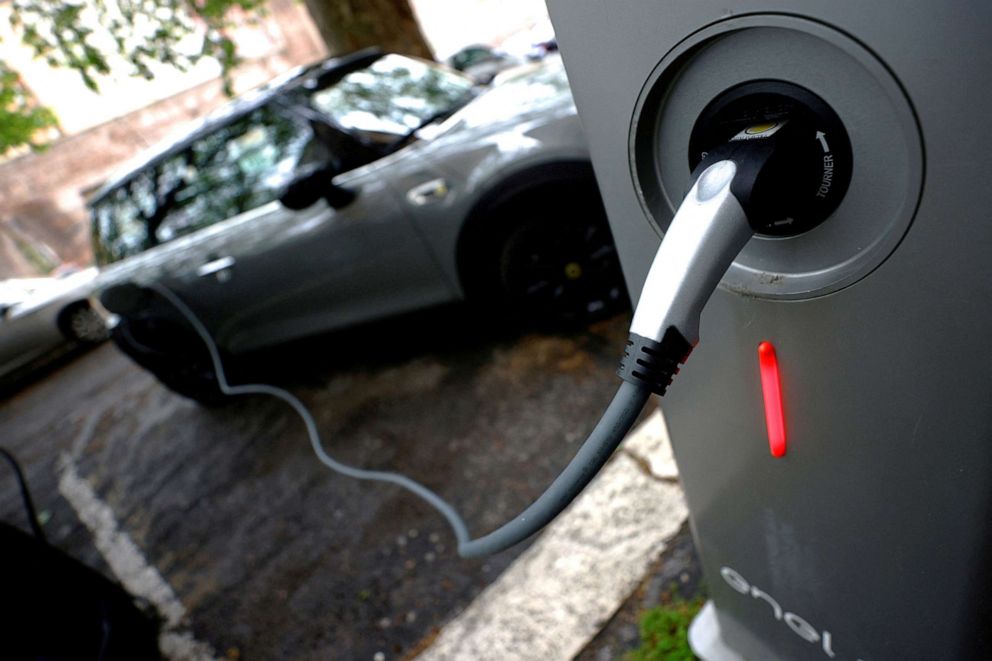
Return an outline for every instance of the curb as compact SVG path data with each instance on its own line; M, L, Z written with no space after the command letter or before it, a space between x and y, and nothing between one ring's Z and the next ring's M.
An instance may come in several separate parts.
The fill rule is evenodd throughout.
M416 657L419 661L542 659L570 659L580 652L608 621L640 583L653 562L657 560L688 515L664 420L659 409L638 426L591 484L500 577L442 629L433 644Z

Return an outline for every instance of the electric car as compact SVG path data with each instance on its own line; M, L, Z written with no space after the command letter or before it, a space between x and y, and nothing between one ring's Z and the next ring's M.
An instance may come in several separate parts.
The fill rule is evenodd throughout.
M226 356L232 357L294 339L460 299L474 299L490 310L554 321L578 322L618 311L629 303L563 66L557 57L529 66L482 90L466 77L441 65L398 55L362 52L293 72L215 113L180 141L161 147L103 186L89 202L96 258L103 267L98 283L104 307L117 318L112 336L119 347L175 391L205 402L216 395L215 375L200 340L163 299L150 294L146 286L153 283L169 288L196 313Z

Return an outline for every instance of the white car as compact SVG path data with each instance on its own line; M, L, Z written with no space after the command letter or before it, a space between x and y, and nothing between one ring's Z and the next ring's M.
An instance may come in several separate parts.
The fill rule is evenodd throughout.
M107 338L107 330L102 316L91 306L89 298L93 292L93 283L98 269L92 267L61 277L12 279L0 281L0 376L10 375L68 343L89 344L100 342Z

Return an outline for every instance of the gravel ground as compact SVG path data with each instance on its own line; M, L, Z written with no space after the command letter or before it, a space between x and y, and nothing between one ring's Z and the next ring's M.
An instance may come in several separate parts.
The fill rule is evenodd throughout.
M516 548L485 560L463 561L454 554L452 536L441 518L421 502L394 487L346 480L327 471L312 456L299 421L280 401L248 397L216 409L204 409L169 392L108 345L88 353L0 403L1 441L21 457L53 543L88 563L108 571L89 534L58 491L59 461L70 461L176 593L188 613L188 629L220 655L245 659L388 659L409 656L504 569L522 549ZM252 358L250 373L287 386L313 409L329 452L343 461L371 468L403 470L457 504L475 534L490 530L518 512L558 473L596 420L618 384L613 374L630 319L625 315L573 332L518 332L492 329L456 307L308 342ZM24 521L12 480L0 480L0 519Z

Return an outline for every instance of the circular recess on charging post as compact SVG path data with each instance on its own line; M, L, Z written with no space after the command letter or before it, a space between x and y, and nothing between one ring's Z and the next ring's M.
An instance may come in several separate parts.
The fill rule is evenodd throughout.
M786 237L799 235L819 225L837 209L847 190L852 175L852 153L848 136L838 116L824 101L810 91L792 83L768 80L743 83L721 94L703 110L690 135L688 161L690 170L694 170L710 150L726 143L741 132L759 134L763 130L770 131L781 123L789 122L799 126L798 144L791 155L788 172L782 173L785 184L780 195L790 198L782 207L788 210L779 216L756 219L762 224L761 235Z
M796 195L795 203L804 213L762 220L764 227L741 252L722 280L723 287L748 296L772 299L804 299L825 295L856 283L884 263L909 230L920 199L923 177L923 144L915 114L898 81L873 53L843 32L811 20L785 15L756 14L727 19L698 30L666 54L649 76L639 98L631 122L628 147L633 185L647 220L663 234L689 187L692 168L711 145L730 139L738 131L787 118L802 124L804 156L794 176L798 186L783 186L783 195Z

